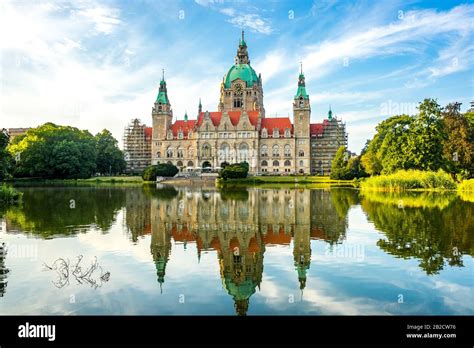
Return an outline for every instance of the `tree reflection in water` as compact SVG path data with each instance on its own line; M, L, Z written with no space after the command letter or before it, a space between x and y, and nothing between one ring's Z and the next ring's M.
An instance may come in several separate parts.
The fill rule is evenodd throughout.
M378 240L377 245L387 253L406 259L413 258L420 260L419 266L428 274L438 274L444 267L446 262L451 266L463 267L462 254L473 255L474 227L474 204L462 201L455 193L442 194L438 193L425 193L415 192L402 194L373 192L363 192L361 205L369 220L373 222L376 228L384 234L386 238Z

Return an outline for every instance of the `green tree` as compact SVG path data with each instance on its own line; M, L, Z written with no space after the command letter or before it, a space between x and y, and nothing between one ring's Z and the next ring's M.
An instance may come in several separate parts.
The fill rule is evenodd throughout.
M67 126L59 126L52 123L47 123L39 127L27 131L26 135L9 145L8 150L15 159L16 163L14 174L20 177L65 178L86 178L91 176L96 170L96 160L97 156L96 147L96 142L93 136L87 131L80 130L76 128Z
M449 172L454 173L465 172L467 176L471 175L474 173L469 173L473 164L474 156L474 127L470 127L468 116L460 113L460 109L461 103L454 102L447 105L443 111L443 124L446 135L443 142L443 154L446 161L446 168Z
M12 158L10 154L7 150L7 148L9 141L9 135L6 129L2 129L0 132L0 180L3 180L8 177L11 170L12 164Z
M410 168L424 170L436 171L444 167L445 163L443 155L443 142L445 137L445 133L443 128L442 109L435 99L425 99L419 106L419 113L414 119L410 127L410 134L408 138L408 145L406 151L400 151L400 157L406 156L410 164Z
M248 174L249 168L249 166L247 162L243 162L241 163L237 163L229 165L219 171L219 178L226 180L229 178L235 179L238 178L246 178Z
M172 177L178 173L179 169L175 166L171 164L162 163L158 163L160 164L150 166L145 169L142 174L142 177L144 181L155 181L157 177L161 176L166 177Z
M332 162L331 168L331 172L330 176L332 180L333 179L341 180L346 178L348 173L347 174L348 155L347 150L345 146L341 146L337 151L335 156Z
M95 136L96 141L97 159L97 172L101 174L113 174L122 173L126 167L126 163L124 159L124 155L122 151L118 148L118 144L117 140L113 137L110 131L105 129L100 133Z

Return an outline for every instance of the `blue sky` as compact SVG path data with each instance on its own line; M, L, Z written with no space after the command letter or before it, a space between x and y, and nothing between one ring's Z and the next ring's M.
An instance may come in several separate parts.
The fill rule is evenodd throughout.
M245 29L251 64L262 75L264 87L264 103L267 116L291 116L292 99L295 92L300 61L302 61L312 105L312 122L319 122L326 116L329 104L337 116L346 122L349 135L349 148L358 153L366 140L373 135L375 125L389 116L403 112L415 113L417 103L426 97L437 98L441 105L454 101L463 102L462 110L466 110L473 98L474 5L467 1L278 1L212 0L159 1L143 0L139 1L2 1L0 5L0 54L1 59L0 94L0 127L23 127L36 126L48 121L76 126L95 133L106 127L120 140L127 122L136 117L151 126L151 109L156 96L161 72L164 67L175 118L182 119L186 110L191 118L195 117L200 96L205 110L216 111L221 79L233 63L241 28Z

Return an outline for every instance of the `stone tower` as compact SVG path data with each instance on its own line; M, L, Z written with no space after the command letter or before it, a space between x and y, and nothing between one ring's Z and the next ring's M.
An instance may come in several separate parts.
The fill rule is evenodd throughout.
M305 78L301 67L301 69L298 80L298 87L297 92L294 98L293 108L294 130L296 143L295 144L295 152L296 156L295 160L295 172L300 173L310 173L310 124L311 110L309 96L306 91L305 84Z
M173 116L171 107L167 93L167 89L166 82L164 78L164 71L160 82L159 91L156 100L152 109L152 122L153 126L152 139L152 164L156 164L158 158L162 157L163 152L162 148L162 140L166 139L167 133L172 124L172 118Z
M248 52L247 45L244 38L244 30L241 36L236 56L234 60L234 64L225 75L221 84L220 97L218 108L219 111L250 111L255 110L259 111L262 116L264 115L262 79L260 73L257 77L255 70L251 67Z

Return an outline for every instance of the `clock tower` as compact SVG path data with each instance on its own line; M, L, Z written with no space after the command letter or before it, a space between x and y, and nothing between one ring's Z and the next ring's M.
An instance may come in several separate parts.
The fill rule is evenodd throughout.
M219 111L260 111L260 115L264 115L262 79L260 73L257 77L255 70L251 67L248 52L247 45L244 38L244 31L240 38L236 56L234 60L234 64L225 75L221 84L221 97L218 107Z
M298 80L298 87L297 92L294 98L293 107L294 131L296 144L295 145L296 154L295 169L296 173L310 173L310 122L311 110L309 96L306 91L305 82L305 77L302 70L302 65Z

